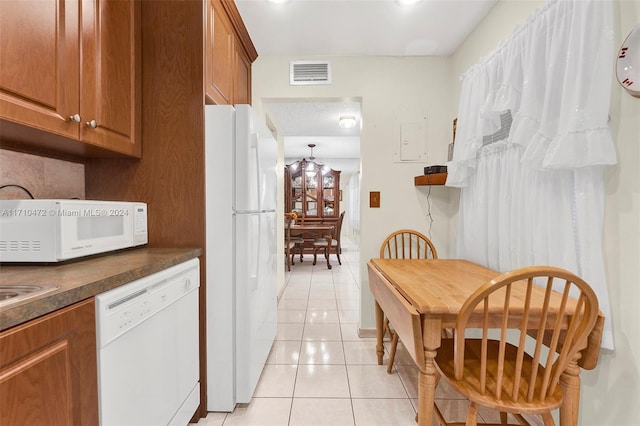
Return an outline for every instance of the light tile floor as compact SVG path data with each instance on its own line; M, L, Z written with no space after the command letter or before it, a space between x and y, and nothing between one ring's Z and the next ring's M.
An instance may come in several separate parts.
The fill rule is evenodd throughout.
M197 424L209 426L251 425L266 426L348 426L415 426L418 369L400 342L392 374L385 373L389 341L383 367L378 365L375 350L375 338L359 338L358 333L360 288L359 269L359 253L356 245L344 243L341 266L334 256L330 257L333 269L328 270L324 261L312 266L312 256L306 256L301 264L298 259L286 276L286 286L278 305L278 330L276 339L252 400L249 404L241 404L231 413L211 413ZM460 395L440 383L436 396L438 405L449 420L464 422L468 404ZM481 421L499 422L499 414L480 409Z

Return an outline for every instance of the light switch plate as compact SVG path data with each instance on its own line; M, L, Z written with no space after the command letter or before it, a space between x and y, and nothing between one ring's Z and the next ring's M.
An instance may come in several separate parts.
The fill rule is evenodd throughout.
M370 208L379 208L380 206L380 192L378 191L371 191L370 194Z

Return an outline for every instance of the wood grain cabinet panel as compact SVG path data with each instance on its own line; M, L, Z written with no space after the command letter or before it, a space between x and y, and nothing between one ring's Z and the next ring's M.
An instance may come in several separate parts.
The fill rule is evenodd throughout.
M83 33L82 44L82 75L80 105L83 121L80 126L80 137L83 141L104 147L111 150L137 157L141 155L140 131L141 101L139 94L141 70L138 54L140 50L140 1L106 0L84 0L82 10Z
M65 136L74 138L78 138L78 124L70 120L70 116L79 113L79 19L78 10L79 4L77 0L36 1L1 0L0 8L0 116L8 120Z
M231 104L233 101L232 95L233 85L232 65L234 38L231 23L223 9L220 0L208 0L207 19L207 31L205 51L206 63L206 95L214 104Z
M235 5L232 0L206 0L206 17L205 44L205 99L207 104L251 104L251 64L257 57L257 53L249 37Z
M234 93L234 104L251 104L251 63L245 53L236 44L235 59L235 70Z
M70 153L87 152L91 157L111 152L137 157L141 157L140 124L141 101L140 96L140 2L135 0L1 0L0 8L0 119L72 139L68 143L72 149L59 142L54 146L33 140L28 131L11 133L13 139L23 139L25 144L42 145L52 149ZM87 146L84 150L77 149L78 141Z
M98 425L98 396L94 298L52 313L0 333L0 408L0 424L5 425L92 425Z

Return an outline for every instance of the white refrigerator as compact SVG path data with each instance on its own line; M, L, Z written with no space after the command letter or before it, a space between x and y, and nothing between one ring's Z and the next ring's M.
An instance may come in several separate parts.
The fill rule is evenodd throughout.
M248 105L205 106L206 242L207 359L207 411L232 411L237 403L248 403L252 396L276 335L277 321L276 266L276 179L277 144L267 126Z

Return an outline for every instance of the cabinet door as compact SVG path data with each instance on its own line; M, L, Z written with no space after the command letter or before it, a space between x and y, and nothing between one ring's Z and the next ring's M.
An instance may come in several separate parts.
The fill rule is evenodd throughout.
M240 47L239 43L236 43L235 77L234 86L234 95L233 104L251 104L251 63L244 51Z
M340 175L340 171L336 171L332 169L323 174L322 179L322 217L328 218L337 217L339 216L339 204L340 188L339 183Z
M127 155L139 157L141 153L140 126L141 115L140 82L141 77L140 56L140 2L132 0L84 0L82 4L82 83L80 101L83 120L80 127L80 137L82 141L101 146Z
M21 1L15 0L0 0L0 117L15 122L68 137L78 139L78 124L69 118L76 114L80 114L78 93L79 83L78 0Z
M0 425L98 425L98 398L95 321L95 306L92 299L77 304L0 333L0 408Z
M224 10L219 0L207 0L207 21L205 48L206 74L205 90L208 103L221 104L233 104L233 61L235 60L233 27Z
M322 177L323 185L322 197L323 199L323 217L327 217L336 216L335 201L336 203L336 194L338 190L335 186L335 182L333 174L327 174Z

